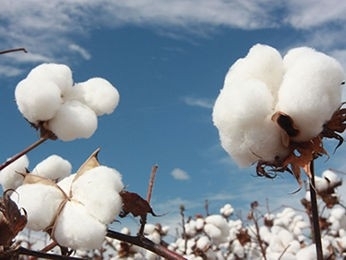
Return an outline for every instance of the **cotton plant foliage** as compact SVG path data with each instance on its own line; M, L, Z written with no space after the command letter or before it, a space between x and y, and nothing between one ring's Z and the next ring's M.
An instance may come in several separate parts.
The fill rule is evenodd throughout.
M122 182L120 173L114 169L99 164L96 157L99 150L96 150L86 161L75 174L66 175L67 172L71 170L69 163L55 155L49 157L36 166L33 172L24 174L24 180L22 185L20 185L12 195L12 199L16 202L19 208L23 208L27 213L27 228L40 231L47 231L50 235L59 245L75 249L93 249L100 248L105 238L107 225L114 221L116 217L121 211L122 201L119 192L123 190L124 186ZM41 176L34 174L39 172ZM48 173L50 169L53 173Z
M81 83L74 83L71 70L68 66L61 64L45 63L36 67L29 72L26 78L18 83L15 90L15 97L18 108L22 114L32 125L41 130L47 130L51 132L58 138L64 141L70 141L79 138L88 138L97 130L97 116L112 113L118 105L119 99L119 93L115 87L105 79L97 77L93 78Z
M324 133L326 137L334 137L340 140L343 138L334 132L340 132L344 130L345 111L341 109L342 102L341 98L342 86L345 80L345 75L342 67L337 60L325 54L308 47L300 47L290 50L283 58L276 49L266 45L256 44L249 51L245 57L238 60L231 66L224 80L224 85L217 98L213 110L213 123L217 127L222 147L226 150L239 166L245 167L258 162L266 162L271 165L279 168L293 162L292 155L297 143L309 142L313 140L312 151L305 154L324 153L319 134ZM330 129L325 126L334 119L338 121L328 125ZM304 167L304 163L298 163L300 167Z

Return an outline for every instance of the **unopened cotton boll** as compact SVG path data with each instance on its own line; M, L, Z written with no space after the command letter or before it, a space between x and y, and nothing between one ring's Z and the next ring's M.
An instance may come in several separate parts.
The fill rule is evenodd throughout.
M87 171L77 178L72 184L72 198L82 203L86 208L89 213L103 223L107 224L113 221L120 212L122 207L122 200L119 193L124 187L122 183L120 173L114 169L104 166L99 166Z
M79 138L88 138L96 131L97 127L97 117L94 111L85 105L77 101L66 101L60 108L55 115L54 118L49 121L48 126L51 131L60 139L64 141L70 141Z
M33 174L51 179L52 180L59 180L70 175L72 168L72 166L69 161L66 160L59 156L54 154L48 157L44 160L38 164L36 166L32 171Z
M79 83L74 86L80 94L78 95L82 98L79 100L84 103L92 109L99 116L104 114L108 114L112 113L117 106L119 102L119 93L115 87L108 81L102 78L96 77L81 83Z
M49 81L41 81L34 79L26 78L18 83L15 90L15 99L19 110L26 119L30 122L35 124L41 121L45 121L49 120L54 117L63 102L61 95L61 91L57 85L53 82Z
M72 200L73 201L67 201L59 215L56 220L52 235L59 245L67 247L74 249L96 249L101 248L103 242L105 238L106 232L106 225L101 223L87 212L85 207L81 204Z
M341 105L341 85L345 78L344 72L340 63L333 58L325 54L305 48L296 50L294 49L288 52L284 59L284 63L286 63L286 72L278 94L278 102L276 110L284 113L291 117L295 126L300 131L297 136L291 138L295 141L306 141L318 135L322 130L325 123L330 119L332 115ZM297 61L293 62L291 58L292 54Z
M63 94L67 92L72 86L73 84L72 73L71 69L67 66L63 64L48 63L44 63L40 65L39 65L30 71L30 72L27 77L35 80L44 82L51 81L55 83L60 89Z
M33 230L39 231L45 229L51 225L57 213L59 207L65 198L64 193L55 186L39 183L32 184L25 184L20 186L15 190L17 191L10 196L15 201L19 208L23 208L27 213L28 222L26 227Z
M25 173L27 168L28 168L29 162L28 158L25 154L18 159L0 171L0 184L2 185L4 192L8 189L15 189L23 183L24 177L19 173Z

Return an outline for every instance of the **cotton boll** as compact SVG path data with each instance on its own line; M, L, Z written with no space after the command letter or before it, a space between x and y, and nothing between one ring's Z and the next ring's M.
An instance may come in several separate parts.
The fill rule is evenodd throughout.
M53 119L50 120L48 124L49 129L60 139L64 141L70 141L79 138L88 138L96 131L97 127L97 117L93 110L88 107L77 101L66 101L60 108L57 112Z
M234 211L233 207L229 204L225 204L220 210L220 212L223 216L228 217L234 212Z
M68 176L59 181L57 184L65 193L65 194L69 195L70 194L70 190L72 185L72 183L76 175L77 174L72 174Z
M277 91L283 78L284 70L282 58L279 52L275 49L267 45L259 44L255 44L249 51L247 55L243 58L236 61L234 65L230 69L226 77L226 82L231 82L237 78L250 79L256 79L262 81L268 88L272 94L272 95L276 100Z
M18 173L25 173L27 168L28 168L29 162L28 158L25 154L18 159L0 171L0 183L2 186L4 191L8 189L15 189L23 183L24 177Z
M341 104L341 84L345 79L343 68L335 59L320 52L303 49L299 51L299 55L294 55L298 62L289 62L290 66L288 66L278 94L278 103L276 109L288 115L292 118L296 128L300 131L298 135L291 138L295 141L306 141L318 135L322 130L323 125L329 120L334 112L338 109ZM287 59L290 60L290 53L287 53ZM283 59L285 63L286 55Z
M195 222L195 227L197 231L201 231L203 229L204 225L204 219L202 218L197 218Z
M122 205L122 200L118 192L124 188L121 179L121 175L114 169L104 166L99 166L85 172L74 181L72 185L72 197L82 203L86 208L89 213L103 223L107 224L113 221L118 214L120 213Z
M248 80L244 81L236 81L231 83L233 87L224 87L221 91L215 103L213 111L213 119L214 125L218 128L222 147L227 151L240 167L248 166L260 159L269 161L273 161L277 158L285 156L288 151L281 143L281 136L279 128L270 120L272 114L273 102L273 97L263 82L256 80Z
M59 207L65 198L61 190L53 186L39 183L33 184L25 184L17 188L15 193L12 194L11 198L15 201L19 208L22 208L26 210L28 219L27 227L36 231L43 230L50 226L54 218L57 213Z
M229 234L229 227L227 222L225 218L224 218L220 215L211 215L205 218L205 220L204 231L213 239L215 243L219 243L226 242L227 238Z
M212 244L210 240L207 236L202 236L197 240L196 244L197 248L202 249L200 250L206 251Z
M58 86L54 83L50 81L41 81L33 79L26 78L18 83L15 90L15 99L19 110L26 119L30 122L35 124L41 121L46 121L52 118L56 113L60 107L63 102L61 95L61 91Z
M109 82L105 79L96 77L97 78L92 78L84 82L76 84L74 87L80 93L79 96L83 99L79 100L84 103L92 109L99 116L104 114L108 114L112 113L117 106L119 102L119 93L117 89Z
M51 81L55 83L60 89L62 93L66 93L67 92L69 88L71 88L73 84L72 73L71 69L67 66L63 64L45 63L44 63L40 65L31 70L27 77L31 79L34 79L38 81L42 81L44 82Z
M53 236L57 243L62 246L68 247L74 249L94 249L101 248L103 242L106 234L106 225L100 223L97 219L90 215L88 213L83 205L77 202L73 201L67 201L64 207L56 220L55 226L53 230Z
M322 173L322 177L329 181L329 185L333 186L334 185L341 182L341 179L334 171L330 170L326 170Z
M59 180L70 175L72 169L72 165L68 161L57 155L51 155L44 160L38 164L36 166L33 170L32 173L36 175L48 178L52 180Z
M315 187L317 192L322 192L327 190L329 186L329 185L328 181L324 178L323 178L316 176L315 177Z

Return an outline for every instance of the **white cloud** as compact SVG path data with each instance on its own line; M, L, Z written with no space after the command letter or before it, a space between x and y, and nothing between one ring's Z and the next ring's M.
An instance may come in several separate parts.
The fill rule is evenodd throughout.
M183 100L187 105L210 109L213 108L214 102L215 101L210 99L204 98L198 98L188 97L184 97Z
M186 180L190 179L190 178L189 174L185 171L179 168L176 168L172 170L171 175L172 175L174 179L179 180Z
M346 13L346 2L337 0L322 0L324 1L306 0L303 1L299 0L292 0L286 2L287 6L286 5L287 15L285 21L291 25L296 28L301 28L305 29L313 27L322 25L328 23L338 23L343 25L346 20L345 11Z
M76 44L70 44L69 47L69 49L79 54L86 60L92 59L91 58L91 56L89 52L80 46Z
M308 1L293 0L284 2L273 0L234 0L230 1L218 0L200 0L197 5L195 0L178 0L164 1L142 0L125 0L113 1L103 0L97 1L91 0L69 1L44 1L36 0L18 1L2 0L0 21L2 25L0 29L0 43L3 48L26 47L30 54L14 56L15 60L5 63L9 66L20 63L36 62L62 62L71 61L75 53L86 60L92 58L87 50L74 42L75 36L87 36L93 29L103 27L113 28L129 24L144 27L150 27L166 35L190 33L204 35L220 28L240 28L245 30L277 27L290 25L294 28L313 29L317 32L313 36L310 32L307 37L312 36L321 45L332 38L324 35L317 37L321 31L319 27L327 28L331 24L339 26L333 38L326 47L328 50L343 49L345 41L343 27L345 20L346 2L337 0L323 1L306 0ZM202 102L194 104L206 107L208 104ZM340 46L335 46L337 42L341 42ZM329 31L330 36L333 31ZM0 65L4 64L2 60Z

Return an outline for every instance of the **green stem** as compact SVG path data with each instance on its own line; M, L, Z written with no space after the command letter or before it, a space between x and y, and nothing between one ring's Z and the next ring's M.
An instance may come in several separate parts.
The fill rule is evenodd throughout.
M310 194L312 211L313 227L313 238L316 246L316 250L317 260L323 260L322 244L321 239L321 235L319 221L319 215L318 211L317 200L315 184L314 162L314 160L313 159L310 164L310 171L311 175L310 184Z

